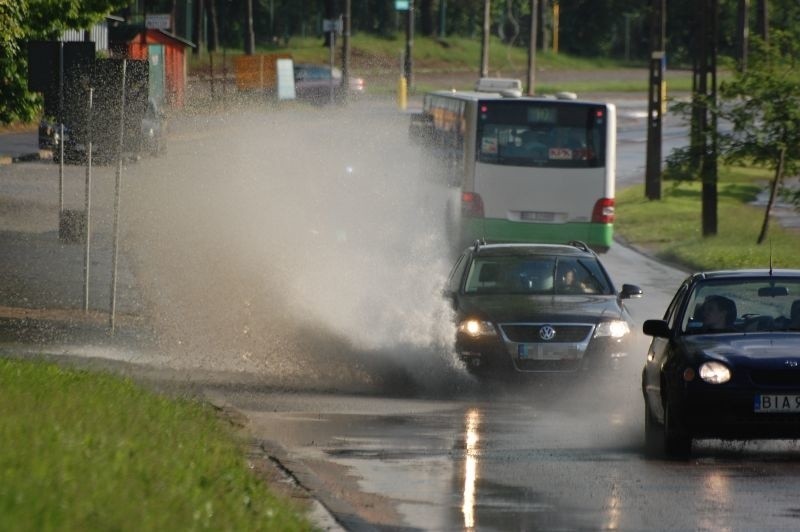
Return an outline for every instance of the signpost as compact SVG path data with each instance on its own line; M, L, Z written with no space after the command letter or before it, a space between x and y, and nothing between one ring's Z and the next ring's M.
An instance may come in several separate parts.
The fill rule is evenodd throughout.
M323 20L323 32L330 32L330 102L334 103L334 95L335 81L334 77L335 59L335 34L342 34L343 24L341 16L336 19L327 19Z

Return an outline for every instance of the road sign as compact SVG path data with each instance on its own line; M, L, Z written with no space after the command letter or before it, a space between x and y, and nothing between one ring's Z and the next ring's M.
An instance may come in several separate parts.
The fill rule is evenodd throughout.
M323 20L323 32L336 32L337 34L341 34L343 29L343 23L341 17L336 19L327 19Z
M407 0L395 0L395 9L399 11L405 11L409 10L409 1Z
M161 29L163 30L170 29L172 25L171 22L171 14L147 14L145 18L145 25L147 29Z

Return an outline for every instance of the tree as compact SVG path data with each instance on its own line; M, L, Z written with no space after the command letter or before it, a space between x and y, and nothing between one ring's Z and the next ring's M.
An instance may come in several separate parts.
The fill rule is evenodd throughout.
M770 42L766 43L760 39L753 39L755 47L748 62L748 71L737 73L731 81L722 83L720 87L720 102L714 111L720 119L730 121L731 131L719 134L720 153L726 162L762 165L774 171L770 186L770 194L757 244L761 244L767 237L770 212L786 175L796 175L800 164L800 75L797 71L800 54L800 44L790 33L775 31L770 33Z
M37 96L27 91L27 55L26 42L30 40L47 40L56 38L63 30L71 28L88 28L111 12L128 4L128 0L0 0L0 123L9 123L17 120L27 122L33 120L39 111L40 102Z

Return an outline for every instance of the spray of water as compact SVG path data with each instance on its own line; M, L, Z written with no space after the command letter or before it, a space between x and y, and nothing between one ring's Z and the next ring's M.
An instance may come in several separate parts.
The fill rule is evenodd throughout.
M167 157L143 161L131 169L126 192L127 248L162 347L176 366L262 373L266 382L323 389L403 391L408 388L433 390L468 381L452 355L452 314L440 294L451 260L444 237L443 208L446 191L437 168L408 140L407 120L386 104L369 103L324 109L297 106L221 113L213 116L185 118L173 126L173 137Z

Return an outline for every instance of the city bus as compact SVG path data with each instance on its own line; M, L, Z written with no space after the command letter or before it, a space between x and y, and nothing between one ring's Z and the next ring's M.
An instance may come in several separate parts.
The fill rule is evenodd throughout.
M480 239L490 242L523 242L564 243L575 240L583 241L598 252L606 252L612 242L613 233L616 153L616 110L613 104L581 101L569 98L521 97L519 89L484 92L479 81L474 92L436 91L425 95L421 114L412 117L410 134L432 150L445 165L449 183L459 192L458 197L454 194L446 209L448 237L458 246Z

